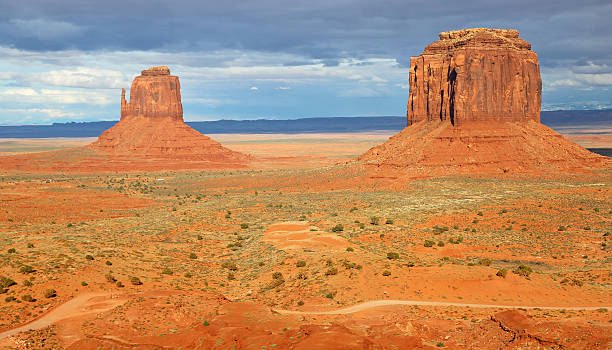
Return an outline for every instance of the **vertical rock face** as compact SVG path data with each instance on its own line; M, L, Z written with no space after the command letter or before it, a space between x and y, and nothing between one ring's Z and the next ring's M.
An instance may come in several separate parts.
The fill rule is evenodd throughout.
M449 120L453 126L475 121L539 121L541 101L541 81L537 54L531 50L531 44L520 38L517 30L474 28L440 33L440 40L428 45L420 56L412 57L409 76L409 85L410 89L407 112L408 126L423 120Z
M166 118L183 121L183 113L181 99L179 77L170 75L169 67L163 66L150 68L141 72L142 74L134 79L130 91L130 103L125 100L125 89L122 90L121 107L121 120L132 117L161 118Z

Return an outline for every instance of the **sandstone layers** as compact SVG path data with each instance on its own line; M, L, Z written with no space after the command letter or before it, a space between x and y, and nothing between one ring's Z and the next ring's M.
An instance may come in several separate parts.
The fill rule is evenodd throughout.
M122 90L121 103L121 119L116 125L102 133L98 139L88 147L110 154L141 157L164 158L175 160L181 159L186 160L236 163L245 162L249 158L244 154L227 149L217 142L193 129L184 123L181 99L179 77L170 75L169 67L161 66L143 70L141 75L135 78L130 89L130 102L125 100L125 89Z
M468 121L523 121L532 120L539 122L541 95L541 81L537 54L531 50L531 45L519 37L518 31L514 30L476 28L440 33L440 40L428 45L420 56L412 57L409 76L409 84L410 90L407 113L408 126L422 120L448 120L456 126Z
M608 162L607 158L594 154L566 139L556 132L540 123L541 83L537 54L531 50L531 45L519 37L516 30L475 28L439 33L440 40L428 45L420 56L412 57L409 78L410 89L407 110L408 127L381 145L373 148L357 159L368 165L374 165L383 169L395 168L425 175L461 173L490 173L514 171L540 171L546 169L573 171L599 166Z

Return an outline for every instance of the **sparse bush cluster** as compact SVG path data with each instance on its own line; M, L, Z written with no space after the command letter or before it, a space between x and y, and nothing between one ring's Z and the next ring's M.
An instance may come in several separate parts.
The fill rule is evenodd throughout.
M394 260L396 260L400 258L399 253L395 252L388 252L387 255L387 259Z
M532 268L526 265L522 264L513 269L512 272L514 273L521 276L525 277L529 277L533 270Z
M344 230L344 228L342 224L338 224L333 227L332 227L331 231L334 232L340 232Z

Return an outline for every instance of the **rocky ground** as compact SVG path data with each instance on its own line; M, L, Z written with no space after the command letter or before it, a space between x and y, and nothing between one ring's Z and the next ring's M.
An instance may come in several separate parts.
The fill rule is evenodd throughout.
M7 348L152 348L285 349L342 348L350 349L457 348L560 348L606 348L612 346L610 309L612 305L610 273L612 218L612 175L607 171L570 176L543 177L507 175L492 177L445 177L416 179L374 179L345 164L314 168L140 173L34 174L3 172L0 184L0 269L4 284L0 310L0 333L39 318L45 327L3 337L0 345ZM403 300L449 302L458 306L389 305L338 315L308 313L339 309L371 300ZM521 306L525 309L483 308L460 306L466 304ZM560 309L526 309L535 306L554 306ZM58 307L73 299L72 309ZM300 311L306 314L287 314L281 310ZM590 310L573 310L576 305Z

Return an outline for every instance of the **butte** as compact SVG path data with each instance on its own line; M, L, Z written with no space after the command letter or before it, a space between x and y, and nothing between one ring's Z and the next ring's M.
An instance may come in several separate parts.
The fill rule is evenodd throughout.
M89 148L112 156L144 158L167 159L172 162L183 161L208 162L219 164L241 164L248 160L249 156L229 149L208 137L200 133L184 123L181 99L179 77L170 75L169 67L161 66L143 70L141 75L136 77L133 81L130 90L130 102L126 101L125 94L125 89L122 89L121 104L121 117L119 122L99 136L98 140L89 145Z
M581 172L600 167L609 162L608 158L590 152L540 123L541 94L542 88L537 54L531 50L531 45L520 37L517 30L475 28L439 33L439 40L427 46L422 54L411 58L409 76L409 95L407 111L407 127L383 144L375 147L358 157L358 161L367 167L383 172L396 169L416 175L470 174L567 172Z

